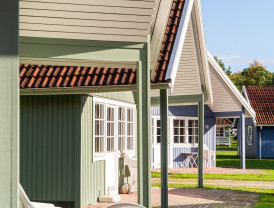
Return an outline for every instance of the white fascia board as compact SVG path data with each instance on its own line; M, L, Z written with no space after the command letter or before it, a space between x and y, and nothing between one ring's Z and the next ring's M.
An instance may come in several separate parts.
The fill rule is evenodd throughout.
M201 58L202 64L202 68L200 68L200 71L201 83L203 83L206 89L201 89L206 91L206 94L207 102L204 102L210 106L213 105L213 95L211 83L210 74L208 63L207 50L205 36L203 20L201 4L200 0L195 0L194 4L194 8L193 10L195 17L197 26L198 34L198 39L199 37L198 43L195 43L196 45L199 44ZM196 49L197 51L197 46Z
M158 4L159 4L156 12L155 21L154 25L151 32L151 45L150 43L151 50L150 54L151 58L151 78L154 75L157 62L159 57L160 51L165 33L167 24L169 17L173 1L169 0L158 0Z
M167 80L171 80L171 92L174 85L177 72L183 47L190 19L194 0L186 0L183 11L180 23L178 28L176 37L171 55L165 79Z
M243 86L242 89L242 93L250 105L250 101L247 94L245 86Z
M230 79L219 65L211 54L208 51L208 60L212 67L218 75L222 80L225 85L230 89L233 94L238 100L241 105L244 106L244 107L253 119L255 120L256 114L254 110L248 102L243 96Z

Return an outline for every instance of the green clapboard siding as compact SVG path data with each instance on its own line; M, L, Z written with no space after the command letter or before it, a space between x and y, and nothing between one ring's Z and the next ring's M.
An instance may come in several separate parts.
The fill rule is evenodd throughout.
M76 161L80 159L81 123L81 95L59 95L57 96L22 96L20 106L20 136L20 181L30 199L40 201L73 201L77 204L79 204L80 193L79 189L80 185L80 165Z
M93 98L90 96L82 95L81 102L82 106L81 129L82 140L81 141L81 206L85 206L97 202L99 196L105 194L105 161L98 161L93 163L92 159L93 157L92 131L93 127L92 120L93 122Z

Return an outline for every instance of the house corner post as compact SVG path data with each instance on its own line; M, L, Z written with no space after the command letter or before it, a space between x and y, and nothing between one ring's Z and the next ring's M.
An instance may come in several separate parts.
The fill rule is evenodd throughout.
M145 44L144 60L145 59L142 63L142 89L141 93L142 97L142 111L141 109L142 117L141 123L142 127L142 162L143 168L142 166L143 172L143 191L143 206L150 208L151 206L151 124L151 108L151 103L150 90L151 79L150 74L151 76L150 67L150 41Z
M19 63L19 12L19 0L10 0L8 1L0 1L0 26L1 30L0 35L0 74L1 72L0 81L0 117L1 121L0 130L1 134L0 139L0 167L1 165L0 174L0 201L1 207L9 208L18 207L19 203L18 187L19 179L19 81L18 77Z
M142 153L143 155L142 148L143 145L142 140L142 62L140 61L138 62L137 63L137 150L138 170L138 178L137 182L138 190L138 203L141 205L143 205L143 171L142 167L143 161Z
M161 207L164 208L168 207L168 90L166 89L162 89L164 90L160 90L160 115L161 135Z
M198 187L201 188L203 187L203 162L204 151L203 147L204 141L204 96L205 95L201 94L201 97L198 103L198 126L199 130L198 145Z
M245 137L245 110L243 106L242 107L242 111L240 121L241 119L241 152L240 150L241 158L241 169L246 169L246 160L245 162L246 153L245 148L246 150Z

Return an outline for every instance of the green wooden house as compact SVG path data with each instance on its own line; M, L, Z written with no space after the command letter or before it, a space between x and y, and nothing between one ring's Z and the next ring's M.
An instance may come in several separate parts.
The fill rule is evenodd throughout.
M201 10L200 0L132 0L80 1L64 0L60 1L48 0L21 0L19 5L17 1L12 0L11 3L1 2L0 7L9 12L3 12L6 22L0 24L4 32L0 34L2 46L0 50L0 71L7 76L0 83L1 95L6 96L6 100L1 100L1 119L7 123L0 128L3 133L1 158L8 158L0 164L6 171L1 172L0 179L6 183L0 188L2 198L1 203L6 207L18 207L18 183L19 181L32 201L49 201L69 207L82 207L97 201L98 196L105 194L108 187L114 187L113 191L118 193L120 185L130 177L125 172L125 163L122 154L126 153L138 159L138 203L151 208L151 185L150 181L151 161L151 121L150 104L160 105L161 135L161 159L162 183L161 207L168 207L167 181L168 155L168 104L177 105L188 103L198 104L198 117L199 187L203 187L203 162L204 104L212 105L213 100ZM183 85L197 84L198 88L191 87L182 94L173 93L177 83L182 84L179 79L174 80L178 74L190 76L192 81ZM180 64L182 51L185 46L187 59ZM195 67L195 74L187 71L189 64ZM19 98L18 74L18 67L20 75L20 105ZM19 105L20 107L20 144L19 141ZM188 30L192 32L191 40L186 34Z

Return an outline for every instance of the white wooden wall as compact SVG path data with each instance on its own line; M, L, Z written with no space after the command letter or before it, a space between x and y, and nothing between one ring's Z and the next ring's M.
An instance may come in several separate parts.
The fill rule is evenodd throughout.
M159 0L76 0L20 0L20 36L55 38L82 39L91 40L123 41L136 42L146 42L150 34L150 30L153 20L153 16L156 12L158 3Z

